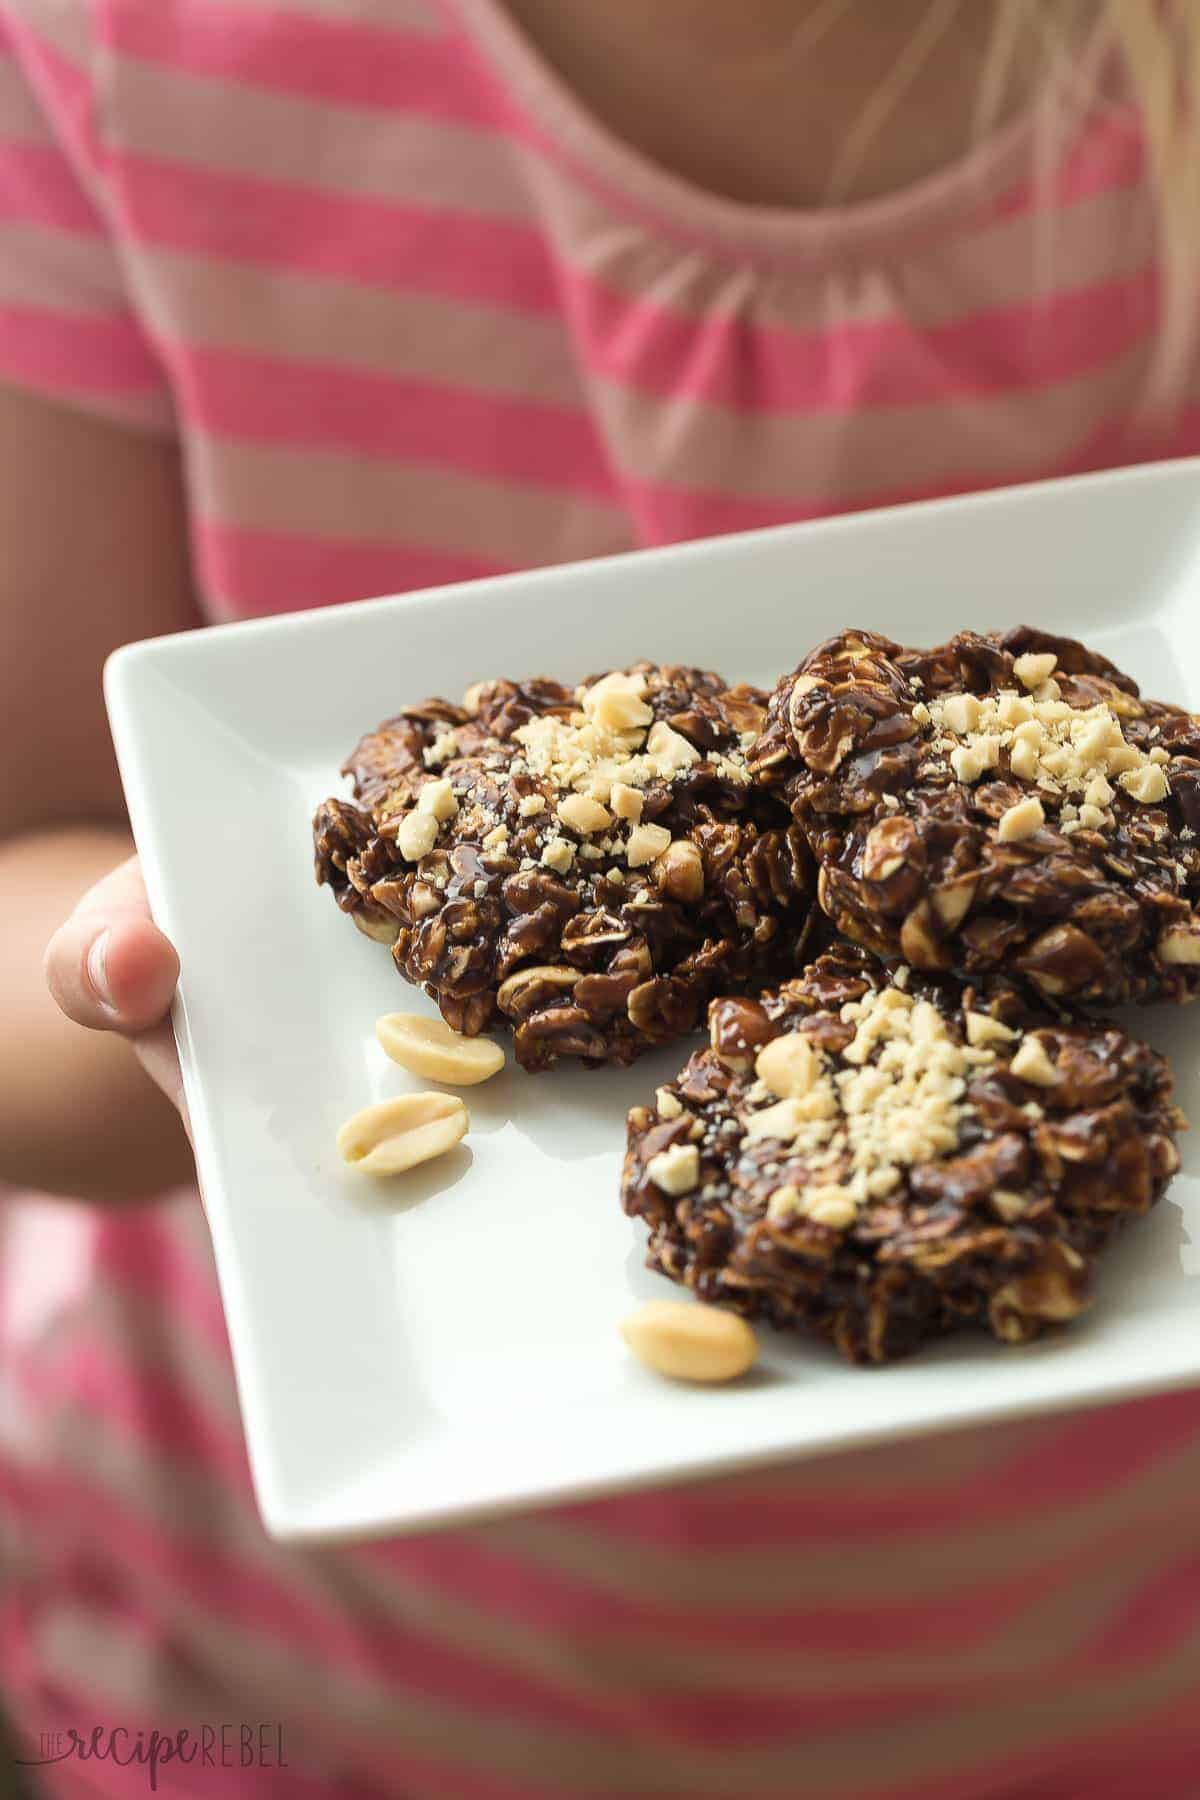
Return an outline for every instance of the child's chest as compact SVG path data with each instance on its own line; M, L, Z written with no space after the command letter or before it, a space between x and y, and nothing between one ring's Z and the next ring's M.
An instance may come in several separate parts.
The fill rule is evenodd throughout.
M1179 417L1148 446L1131 432L1154 341L1156 310L1149 207L1130 142L1101 136L1072 152L1051 229L1043 233L1019 184L912 235L773 259L694 237L562 163L442 38L397 30L359 42L340 29L315 44L310 16L212 33L199 0L164 12L172 35L115 58L105 109L105 177L134 295L171 378L194 503L201 587L227 613L378 592L1187 450L1199 441L1188 386Z

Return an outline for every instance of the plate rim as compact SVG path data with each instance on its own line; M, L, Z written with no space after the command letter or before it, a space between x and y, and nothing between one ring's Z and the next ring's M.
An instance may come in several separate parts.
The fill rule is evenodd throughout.
M197 1179L213 1249L256 1500L269 1535L285 1542L348 1542L444 1527L641 1489L660 1483L690 1482L764 1469L792 1457L805 1460L927 1435L1074 1410L1089 1410L1200 1384L1200 1349L1187 1369L1178 1355L1167 1374L1097 1372L1066 1394L997 1396L947 1417L820 1432L790 1450L779 1442L749 1450L725 1449L690 1460L669 1453L663 1463L602 1476L510 1483L495 1498L426 1504L395 1514L379 1509L349 1525L324 1520L325 1502L297 1503L279 1488L267 1443L270 1433L249 1365L254 1355L238 1324L249 1301L239 1289L238 1251L225 1184L218 1179L216 1197L205 1192L204 1162L215 1168L215 1123L188 1024L185 996L179 994L171 1014L196 1145ZM140 683L199 654L232 655L234 641L311 631L341 631L358 619L451 603L465 596L552 587L562 582L619 580L631 567L646 571L719 554L735 560L760 544L885 529L902 516L940 516L1054 501L1063 494L1160 483L1195 484L1200 502L1200 454L874 508L420 589L212 625L121 646L106 659L102 684L135 839L154 916L171 914L161 843L150 819L153 809L136 743Z

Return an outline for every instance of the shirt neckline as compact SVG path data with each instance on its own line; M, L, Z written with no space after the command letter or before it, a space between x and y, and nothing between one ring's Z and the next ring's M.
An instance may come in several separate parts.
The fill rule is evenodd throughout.
M973 215L1033 170L1040 128L1052 124L1058 146L1070 143L1093 103L1105 48L1103 33L1097 30L1079 57L1060 64L1031 106L946 167L887 195L844 205L809 209L752 204L723 197L654 161L603 123L559 76L498 0L437 0L452 29L521 112L539 148L610 206L688 245L735 262L805 267L932 236Z

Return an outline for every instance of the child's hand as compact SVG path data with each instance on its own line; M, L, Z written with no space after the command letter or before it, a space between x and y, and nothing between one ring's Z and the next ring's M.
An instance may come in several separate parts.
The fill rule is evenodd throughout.
M146 1071L187 1120L180 1071L168 1013L179 973L179 960L173 945L153 924L137 857L129 858L84 894L69 919L56 931L47 948L45 966L50 991L66 1016L83 1027L119 1033L129 1039Z

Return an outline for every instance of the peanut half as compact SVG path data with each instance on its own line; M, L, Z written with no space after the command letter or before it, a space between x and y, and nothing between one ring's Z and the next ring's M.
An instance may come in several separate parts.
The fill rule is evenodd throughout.
M466 1135L469 1123L467 1110L461 1098L431 1092L398 1097L363 1108L344 1124L337 1135L337 1148L345 1161L374 1176L395 1175L448 1151Z
M750 1326L737 1315L711 1306L674 1301L658 1301L649 1303L621 1323L621 1336L640 1362L659 1373L680 1380L711 1384L731 1380L745 1373L757 1359L758 1342Z
M450 1028L443 1019L403 1013L382 1016L376 1023L376 1036L383 1049L393 1061L416 1075L452 1086L474 1086L492 1077L504 1067L505 1055L501 1047L488 1038L464 1036Z
M375 941L390 944L394 943L399 931L399 922L395 920L378 920L368 917L360 911L354 911L350 915L354 923L363 934Z

